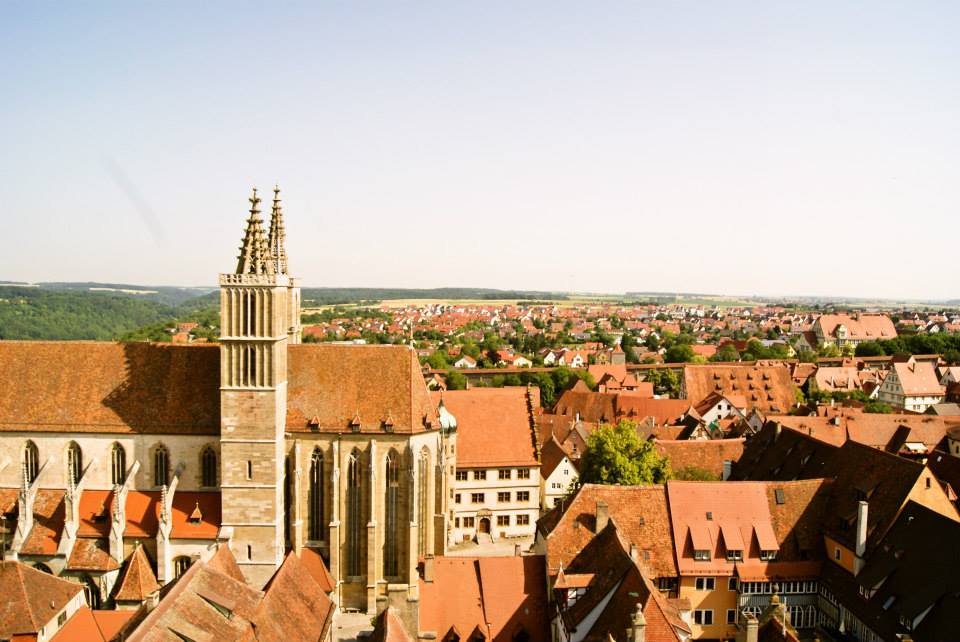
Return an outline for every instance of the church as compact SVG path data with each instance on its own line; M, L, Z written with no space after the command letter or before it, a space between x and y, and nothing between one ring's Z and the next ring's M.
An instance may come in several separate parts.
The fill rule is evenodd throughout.
M171 344L49 341L0 341L0 511L5 557L84 584L89 604L122 608L130 596L130 564L149 562L160 585L177 578L196 560L209 560L220 546L228 545L248 583L260 589L274 573L288 551L307 551L323 559L334 584L333 596L340 609L379 614L388 605L405 612L418 598L418 564L427 555L443 555L451 535L448 510L455 468L456 420L430 399L415 352L407 346L301 344L299 283L288 271L282 203L275 188L268 229L261 216L261 200L254 189L236 268L219 276L221 324L219 344Z

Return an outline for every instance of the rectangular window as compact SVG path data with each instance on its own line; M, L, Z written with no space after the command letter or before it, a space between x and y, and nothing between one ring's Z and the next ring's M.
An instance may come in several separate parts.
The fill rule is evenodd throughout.
M742 561L743 557L743 550L728 550L726 554L727 561Z
M498 478L501 480L511 480L511 469L499 469L498 474Z
M834 559L836 560L840 560L841 558L841 552L839 547L835 547L834 552Z
M455 528L459 528L460 526L460 518L458 517L456 518L455 519Z
M477 504L478 503L484 503L484 493L471 493L471 503Z
M473 472L473 476L474 480L486 480L486 471L484 470L476 470Z
M530 479L530 470L528 469L518 469L517 472L517 478L520 479Z
M466 471L465 471L460 470L456 471L456 480L459 481L467 481L468 479L468 472Z
M710 554L708 550L694 550L694 559L697 561L710 561Z
M505 503L510 501L510 492L497 492L497 499L498 503Z
M528 502L530 497L529 491L518 491L516 494L516 501L521 502Z
M677 578L671 577L662 577L658 579L658 589L661 591L671 591L676 590L677 584Z
M776 555L776 551L772 550L766 550L760 552L760 559L764 561L771 561L775 559Z
M473 517L464 517L463 520L463 527L466 528L474 528L475 524L475 518Z
M454 499L456 504L460 504L461 502L461 495L462 494L459 493L455 494Z
M66 623L67 617L65 610L58 615L57 624L58 628L63 626Z
M253 465L251 460L247 460L247 466L246 479L248 480L252 480L253 470Z
M713 610L698 609L694 611L694 623L698 625L713 625Z
M510 525L510 520L509 515L497 515L497 526L502 527L506 527Z
M697 591L711 591L715 589L715 577L697 577L695 581L695 587Z
M525 526L529 525L530 521L530 516L526 514L516 515L516 526Z
M737 591L738 587L738 579L735 577L729 577L728 580L728 591Z
M736 609L727 609L726 614L726 624L736 624Z

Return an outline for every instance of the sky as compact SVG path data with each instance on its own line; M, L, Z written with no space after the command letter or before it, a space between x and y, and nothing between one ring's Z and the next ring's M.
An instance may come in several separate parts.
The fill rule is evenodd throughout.
M960 297L956 265L960 218L960 2L456 2L20 2L0 1L0 239L0 280L95 281L161 285L214 285L217 273L233 271L253 185L268 197L275 182L282 188L291 269L305 286L434 287L455 286L617 293L627 291L699 292L738 295L808 295L932 299Z

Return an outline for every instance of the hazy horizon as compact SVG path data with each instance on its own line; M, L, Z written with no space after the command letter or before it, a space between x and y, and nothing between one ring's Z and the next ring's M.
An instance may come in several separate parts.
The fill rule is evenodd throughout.
M0 256L0 279L178 285L211 283L234 268L252 186L258 186L266 217L275 180L282 189L291 270L308 287L484 288L579 292L699 292L719 295L931 300L960 299L954 275L960 196L960 96L958 6L947 2L772 5L765 3L492 3L449 3L286 5L172 3L157 9L112 2L94 5L8 4L0 8L0 78L7 91L0 107L6 250Z

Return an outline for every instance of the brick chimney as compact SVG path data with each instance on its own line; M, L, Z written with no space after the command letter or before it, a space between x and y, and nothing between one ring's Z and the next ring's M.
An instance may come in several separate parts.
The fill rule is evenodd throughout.
M596 524L595 533L599 534L601 532L605 529L609 521L609 512L608 505L602 501L598 501L596 504Z

